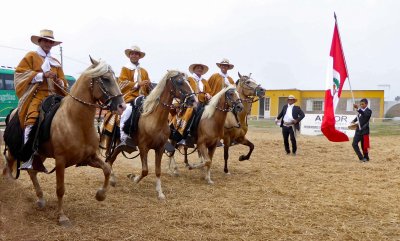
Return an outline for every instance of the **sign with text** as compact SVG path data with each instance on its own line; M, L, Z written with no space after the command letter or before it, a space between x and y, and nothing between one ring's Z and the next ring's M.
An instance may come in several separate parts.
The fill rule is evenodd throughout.
M323 117L323 114L305 114L305 118L301 121L301 134L308 135L322 135L321 128L322 121ZM356 117L356 115L335 115L336 125L335 124L336 129L344 133L349 137L353 137L355 132L354 130L349 130L348 127L351 123Z

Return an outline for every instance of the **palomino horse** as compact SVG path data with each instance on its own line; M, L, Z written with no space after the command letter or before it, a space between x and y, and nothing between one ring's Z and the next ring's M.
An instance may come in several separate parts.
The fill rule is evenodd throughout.
M194 133L194 140L195 138L200 159L200 163L195 165L189 165L189 169L206 167L206 171L205 180L210 184L214 184L210 176L211 170L210 172L213 156L219 140L224 137L224 125L228 112L234 111L235 112L241 112L243 109L243 105L237 91L234 86L230 85L219 92L219 93L212 97L208 105L206 105L200 121L197 127L197 133ZM168 166L171 172L177 173L177 166L173 153L169 157L169 164Z
M154 149L155 154L156 189L159 199L165 199L161 186L161 159L164 152L165 146L166 143L170 134L170 129L168 125L168 115L170 110L177 107L172 104L174 98L178 98L180 103L190 106L194 105L195 99L192 89L188 83L186 74L175 70L173 71L168 71L162 79L146 98L143 104L143 108L141 116L139 119L137 131L134 133L129 133L133 140L135 145L137 145L139 149L142 166L142 171L139 176L129 175L130 177L134 177L134 182L137 183L148 175L148 153L150 149ZM117 156L123 150L116 148L106 161L112 166ZM112 170L111 179L111 185L115 186L116 180Z
M103 107L108 106L113 111L123 112L126 107L119 87L115 75L110 66L103 61L97 62L91 58L92 65L83 72L72 88L70 94L64 97L58 110L55 115L51 125L49 140L40 144L38 154L34 156L38 158L43 162L47 158L55 158L56 179L58 203L59 224L63 226L70 226L71 224L68 217L64 214L63 207L63 198L65 191L64 176L65 172L65 168L75 165L88 165L102 169L105 177L104 184L96 193L96 200L103 201L108 188L111 169L109 165L101 160L97 154L99 141L94 124L94 120L96 111L96 107L102 106ZM28 170L28 172L33 184L38 198L37 205L42 209L45 205L45 201L43 197L43 192L39 184L37 177L37 171ZM7 164L4 173L9 175L12 171L11 168L16 160L13 157L15 153L8 153L7 158Z
M238 113L236 117L231 113L228 114L227 121L230 120L238 120L240 124L239 128L226 127L227 126L232 126L226 123L224 130L224 172L229 174L228 167L229 149L232 143L237 144L241 144L245 145L249 147L249 151L247 155L242 155L239 157L239 161L249 160L250 157L254 148L254 144L246 138L246 134L248 130L247 117L251 111L251 107L253 102L258 101L253 99L257 98L255 97L262 98L265 94L265 90L259 85L251 78L251 74L248 76L242 75L238 72L239 78L236 84L239 95L242 100L244 107L244 111Z

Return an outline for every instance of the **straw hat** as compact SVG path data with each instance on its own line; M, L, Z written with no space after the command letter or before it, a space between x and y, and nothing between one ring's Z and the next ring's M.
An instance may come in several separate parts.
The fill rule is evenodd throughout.
M294 95L289 95L288 98L288 100L297 100Z
M31 38L32 43L36 44L34 45L39 45L39 40L42 39L46 39L54 42L53 46L55 46L60 44L63 42L54 39L53 31L52 30L44 29L42 30L40 30L40 34L38 35L32 35Z
M125 50L125 55L129 58L131 57L129 56L131 52L138 52L140 54L140 58L143 58L145 56L145 52L142 52L140 48L137 46L133 46L130 48Z
M191 64L189 67L189 72L193 74L194 72L194 68L197 66L202 66L203 68L203 72L201 74L203 75L208 72L209 69L208 66L205 65L200 63L193 63L195 64Z
M348 127L348 129L352 130L356 130L358 126L358 123L351 123Z
M221 65L226 65L230 66L227 68L230 70L234 68L234 65L232 64L230 64L229 60L225 58L224 58L218 63L215 64L219 67L221 67Z

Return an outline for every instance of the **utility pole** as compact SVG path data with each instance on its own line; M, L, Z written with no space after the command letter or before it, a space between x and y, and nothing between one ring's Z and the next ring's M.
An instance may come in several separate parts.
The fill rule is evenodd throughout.
M62 47L60 44L60 52L61 64L62 69L63 67L63 58Z

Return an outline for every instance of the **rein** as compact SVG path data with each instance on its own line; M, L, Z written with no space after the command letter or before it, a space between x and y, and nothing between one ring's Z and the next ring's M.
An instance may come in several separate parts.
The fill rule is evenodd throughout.
M109 102L110 102L115 98L116 98L123 95L121 94L115 95L111 95L106 89L104 85L103 80L100 76L96 78L92 78L92 80L89 87L93 91L94 81L98 82L99 83L100 89L105 96L106 96L106 100L102 103L98 100L96 101L100 103L101 104L87 102L71 94L53 80L52 80L54 84L62 90L65 94L70 96L71 97L75 100L85 105L90 106L96 108L105 109L109 109ZM93 98L93 93L92 91L92 96ZM98 80L101 79L102 81Z

